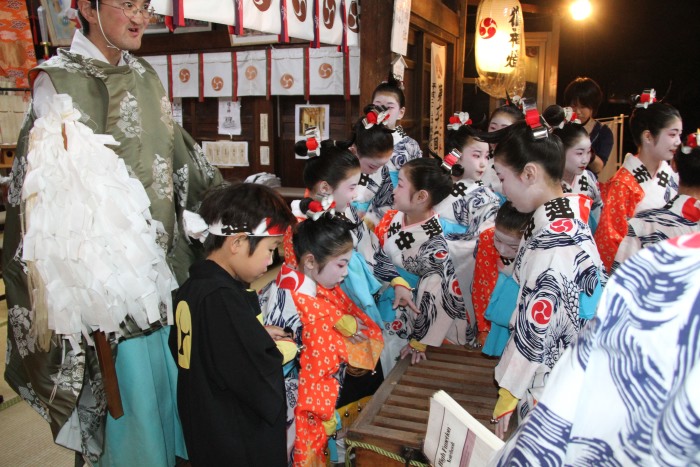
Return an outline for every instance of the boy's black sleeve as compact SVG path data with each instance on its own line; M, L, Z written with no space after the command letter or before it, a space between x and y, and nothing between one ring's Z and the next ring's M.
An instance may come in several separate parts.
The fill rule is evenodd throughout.
M214 292L206 297L206 313L201 322L206 351L202 358L203 363L207 368L207 373L215 385L221 389L232 391L240 401L269 423L273 423L278 418L280 411L285 409L284 385L282 367L282 357L274 342L258 319L259 307L255 292L232 293L228 290Z

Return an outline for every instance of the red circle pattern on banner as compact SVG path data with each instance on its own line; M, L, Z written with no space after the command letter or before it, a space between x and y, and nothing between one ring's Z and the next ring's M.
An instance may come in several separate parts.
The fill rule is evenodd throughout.
M224 81L221 77L217 76L215 76L211 81L211 85L212 89L216 91L220 91L223 87L224 83Z
M322 63L319 67L318 72L320 77L324 79L330 78L332 76L333 72L333 66L328 63Z
M248 66L245 71L245 75L248 80L254 80L257 76L257 72L258 74L257 68L253 66Z
M292 87L294 84L294 80L293 76L287 73L286 73L281 76L280 80L280 84L284 89L288 89Z

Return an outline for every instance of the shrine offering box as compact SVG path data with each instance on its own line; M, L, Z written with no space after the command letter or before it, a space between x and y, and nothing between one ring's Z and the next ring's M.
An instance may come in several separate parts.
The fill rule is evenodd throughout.
M404 466L407 460L412 460L411 465L428 465L422 450L428 421L430 398L437 390L444 390L481 423L493 431L493 426L489 423L498 395L498 388L494 379L494 369L499 359L484 356L480 351L468 350L463 347L454 345L445 345L441 347L428 347L427 360L411 366L409 358L399 361L355 422L348 430L346 441L349 453L355 453L355 467Z

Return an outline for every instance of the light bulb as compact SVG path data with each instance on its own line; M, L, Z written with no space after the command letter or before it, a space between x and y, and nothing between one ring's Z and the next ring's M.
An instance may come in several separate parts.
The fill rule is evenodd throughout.
M580 21L586 18L590 15L592 9L591 4L589 0L575 0L570 6L570 11L572 16L574 20Z

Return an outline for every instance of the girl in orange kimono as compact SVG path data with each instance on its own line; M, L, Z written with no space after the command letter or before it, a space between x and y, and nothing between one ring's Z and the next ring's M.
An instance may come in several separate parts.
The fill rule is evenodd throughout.
M514 262L525 228L531 217L531 213L522 213L516 210L510 201L506 201L499 209L495 219L495 226L482 232L479 236L476 252L476 264L472 289L472 300L477 322L479 343L483 346L482 353L493 356L500 356L510 333L508 326L517 298L518 289L513 287L514 282L512 278Z
M618 249L628 230L628 220L642 210L661 208L669 202L678 193L678 179L668 163L673 157L681 143L682 121L679 112L672 106L662 103L654 103L653 90L647 94L643 94L641 99L647 101L637 105L630 118L630 127L633 139L638 149L637 155L627 154L623 164L610 181L602 187L603 208L595 238L597 246L606 269L610 272Z
M284 264L273 286L274 292L268 296L269 301L291 302L296 309L301 323L300 332L303 348L300 355L297 405L295 410L296 424L296 436L293 453L293 461L296 466L325 466L328 437L333 435L339 427L336 404L347 365L367 370L374 370L383 347L381 329L346 296L338 286L346 275L353 248L351 230L353 225L339 217L322 212L315 221L307 221L299 224L293 235L293 250L297 260L296 269Z

